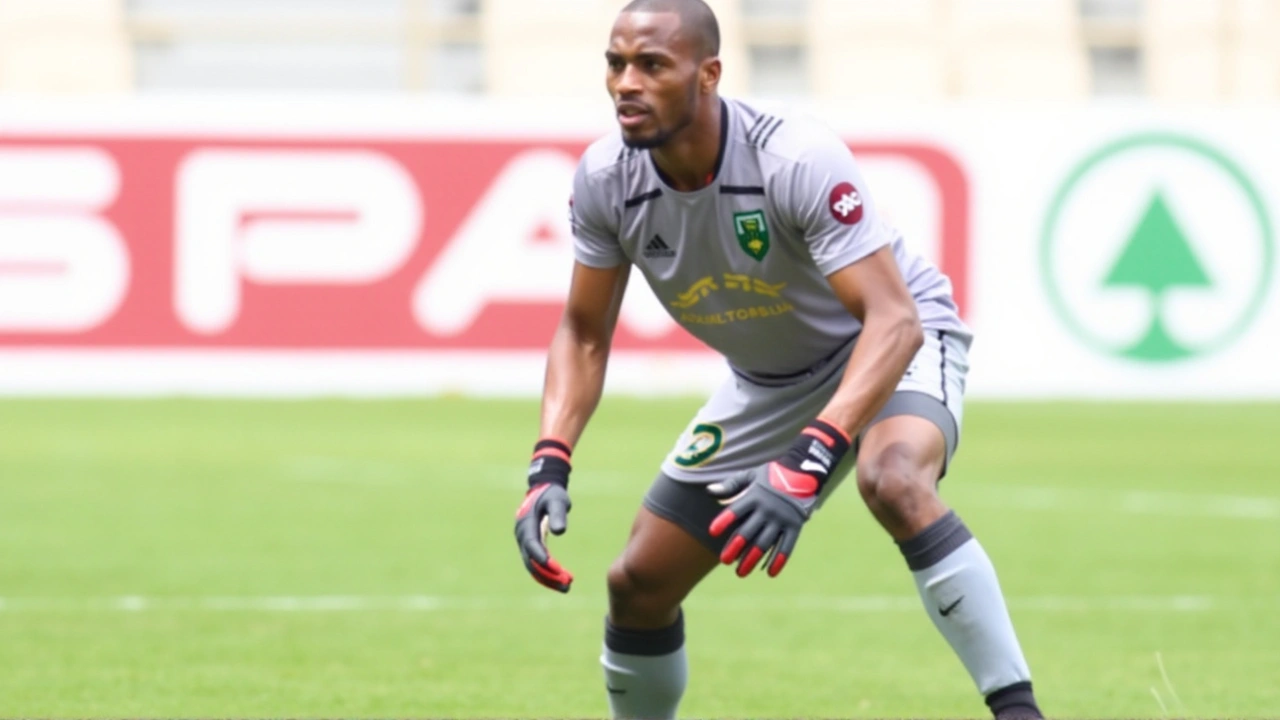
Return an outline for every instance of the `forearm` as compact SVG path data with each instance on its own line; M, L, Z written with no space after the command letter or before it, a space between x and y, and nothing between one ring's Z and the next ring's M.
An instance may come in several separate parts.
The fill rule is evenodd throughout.
M923 333L916 314L906 311L887 315L870 314L867 318L838 389L820 415L826 421L844 430L851 436L859 434L892 395L915 354L923 343Z
M587 338L566 321L558 328L549 349L542 405L541 430L540 437L560 439L571 447L575 446L602 396L609 351L609 338Z

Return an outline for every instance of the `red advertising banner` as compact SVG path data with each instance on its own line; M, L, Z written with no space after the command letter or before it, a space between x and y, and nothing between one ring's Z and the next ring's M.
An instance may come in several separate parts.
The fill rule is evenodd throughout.
M309 138L24 136L0 135L0 347L289 350L524 350L545 348L555 325L571 266L566 207L573 171L586 142ZM933 185L937 206L935 255L964 309L969 291L969 188L962 167L947 151L927 144L851 144L861 161L887 160L906 165ZM655 308L629 303L615 340L620 349L688 350L701 347ZM648 291L634 286L628 296Z

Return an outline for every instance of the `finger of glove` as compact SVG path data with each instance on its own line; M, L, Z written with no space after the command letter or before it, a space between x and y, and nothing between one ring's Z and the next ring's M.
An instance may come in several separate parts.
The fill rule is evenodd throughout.
M740 520L745 521L750 514L756 509L758 502L752 494L746 493L743 497L735 501L714 518L709 528L709 534L713 537L718 537L722 535L736 522Z
M721 535L736 521L737 517L733 509L726 509L717 515L709 527L709 535L714 538Z
M567 495L562 492L550 497L546 503L547 518L549 519L548 528L551 533L558 536L563 534L567 528L567 516L570 506Z
M778 554L778 546L776 543L769 549L760 566L761 570L767 572L772 565Z
M730 564L740 557L744 549L751 545L757 533L764 528L768 520L759 513L750 513L744 520L722 552L721 557L722 563Z
M532 573L532 576L537 583L547 588L562 593L567 593L571 587L566 583L545 579L536 573Z
M542 541L539 529L539 522L534 514L529 514L516 523L515 532L517 542L523 556L528 560L539 563L546 563L549 559L548 553Z
M732 502L750 486L754 476L750 473L743 473L728 478L722 481L710 484L706 488L707 492L723 504Z
M740 536L735 535L725 546L722 550L720 557L720 561L724 564L731 564L739 555L746 546L746 540Z
M545 563L530 563L530 570L537 576L541 578L553 581L566 583L571 581L573 576L553 558L549 557Z
M793 552L798 540L799 532L798 528L785 529L778 544L776 553L768 567L768 573L770 577L776 577L783 569Z
M568 592L574 577L565 570L553 559L548 558L548 562L544 565L530 561L525 561L526 568L535 580L546 587L561 592Z
M758 562L769 552L773 550L781 532L780 525L770 522L761 530L757 533L749 550L738 568L737 573L740 577L744 577L754 570Z

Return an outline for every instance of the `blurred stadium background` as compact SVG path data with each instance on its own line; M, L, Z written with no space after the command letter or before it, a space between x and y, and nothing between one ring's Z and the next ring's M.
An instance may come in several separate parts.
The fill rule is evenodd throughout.
M600 33L621 4L607 0L260 0L6 0L0 7L4 39L0 83L5 91L121 94L169 91L310 91L364 93L455 93L487 97L598 96L599 74L591 60L598 54ZM1089 101L1100 97L1221 103L1275 100L1280 93L1275 35L1280 31L1280 14L1269 0L727 0L713 3L725 30L726 88L729 93L831 99L897 98L929 102L973 99ZM862 68L856 84L831 68Z
M599 59L620 0L0 0L0 668L2 716L601 716L607 711L597 665L606 572L656 466L724 368L670 323L641 286L629 293L604 404L576 454L570 532L552 548L578 580L567 598L548 595L524 575L509 531L536 425L542 363L570 262L564 207L577 154L612 123ZM877 199L910 241L949 272L976 336L964 443L943 490L995 558L1045 706L1059 717L1273 717L1280 713L1280 461L1280 320L1275 233L1280 193L1280 0L710 0L723 25L726 94L815 111L849 138ZM694 716L979 717L982 704L925 617L897 552L850 493L809 528L785 580L712 578L688 604L693 680L683 709Z

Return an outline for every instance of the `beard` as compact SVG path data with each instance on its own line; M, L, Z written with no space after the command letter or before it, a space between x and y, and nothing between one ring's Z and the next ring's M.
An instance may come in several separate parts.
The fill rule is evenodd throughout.
M622 139L625 146L632 149L646 150L659 148L667 144L675 133L682 128L678 127L669 129L665 128L661 128L651 135L638 137L630 137L624 134Z
M674 133L670 130L660 129L650 136L638 137L630 137L624 134L622 138L625 146L632 149L647 150L661 147L666 144Z

